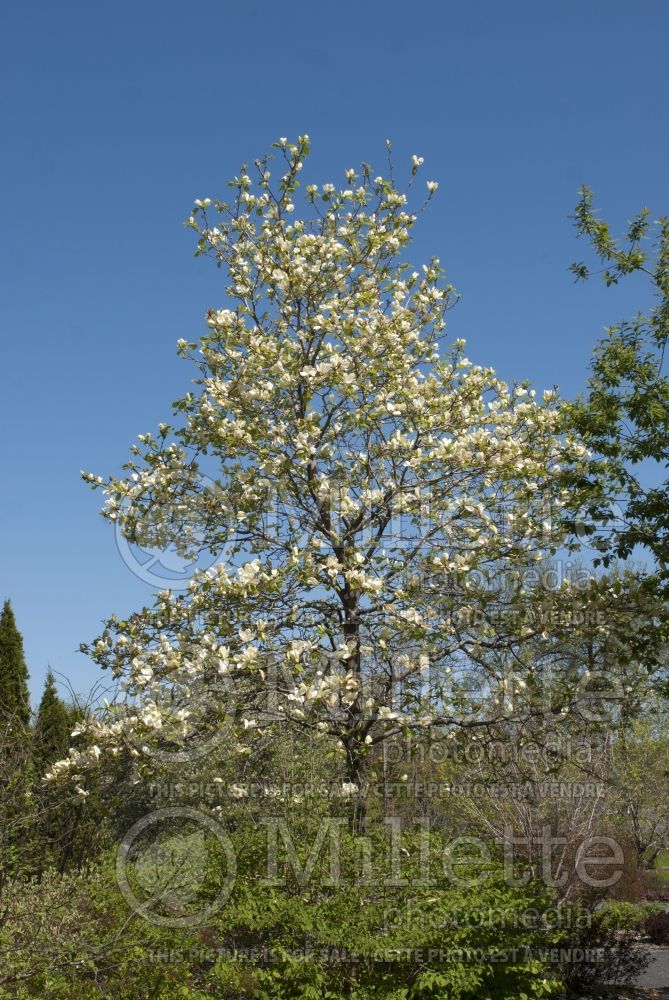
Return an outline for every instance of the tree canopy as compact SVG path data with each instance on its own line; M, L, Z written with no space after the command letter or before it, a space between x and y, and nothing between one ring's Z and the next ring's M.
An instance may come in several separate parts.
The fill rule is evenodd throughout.
M578 700L587 668L551 654L558 634L615 636L619 658L629 663L641 630L628 626L634 615L625 578L552 588L539 571L546 558L573 544L570 526L593 494L590 454L578 435L565 430L560 400L552 389L538 397L525 381L511 385L466 357L462 340L447 341L446 312L455 295L437 258L414 270L405 258L418 213L408 206L423 160L414 156L406 193L367 165L346 171L346 186L306 184L304 212L296 212L297 191L311 143L304 135L296 143L276 142L273 153L232 179L230 201L198 200L187 223L197 234L197 254L211 257L227 274L227 306L207 311L207 330L198 342L179 341L179 352L196 366L195 387L174 404L175 421L139 438L123 478L84 475L108 496L103 513L134 543L175 547L185 557L207 551L213 566L195 573L185 595L163 590L154 604L121 621L114 617L88 652L123 681L124 701L91 732L92 750L74 753L56 774L95 764L102 748L135 748L181 738L187 752L204 730L232 724L241 735L278 719L337 743L353 785L360 782L368 747L411 728L477 729L548 710L569 712ZM438 186L429 180L419 206L422 211ZM279 164L278 182L269 174Z

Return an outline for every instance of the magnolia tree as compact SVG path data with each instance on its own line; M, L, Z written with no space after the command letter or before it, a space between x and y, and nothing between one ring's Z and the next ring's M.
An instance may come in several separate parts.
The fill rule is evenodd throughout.
M228 275L225 308L209 310L200 343L179 341L178 351L196 365L195 387L175 404L175 421L139 438L123 478L84 477L107 495L103 513L131 543L175 548L185 559L208 553L208 568L195 571L186 592L161 591L152 606L122 621L113 617L88 652L119 679L122 696L89 726L88 751L73 750L52 774L81 776L104 753L159 754L177 760L206 751L224 730L240 754L248 751L247 733L287 722L333 744L343 757L349 786L359 787L369 747L401 732L438 726L442 734L506 724L532 713L568 711L583 677L568 667L550 678L523 649L567 632L604 636L619 626L625 605L625 586L547 584L540 567L568 541L568 526L584 501L591 459L579 439L562 431L559 399L553 390L538 398L526 384L510 385L465 357L463 341L445 342L445 314L456 297L436 258L414 271L404 260L417 215L407 207L423 160L414 156L406 193L368 167L346 171L346 186L306 184L304 213L295 208L310 139L304 135L294 144L279 139L272 154L232 179L230 201L199 200L187 222L198 237L197 253L212 257ZM421 212L438 187L429 181Z

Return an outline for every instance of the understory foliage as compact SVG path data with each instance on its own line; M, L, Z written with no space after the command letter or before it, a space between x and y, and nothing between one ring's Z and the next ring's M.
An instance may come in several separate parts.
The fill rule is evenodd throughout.
M257 743L242 776L227 746L205 764L156 769L154 785L124 785L127 815L118 817L120 839L137 819L178 801L216 818L224 826L235 857L235 879L229 884L230 860L214 837L202 836L197 823L185 827L177 817L164 823L129 858L124 874L137 899L150 899L150 908L132 907L119 890L117 845L73 872L46 871L39 879L19 879L7 887L0 937L0 997L86 998L109 997L119 1000L217 997L233 1000L314 1000L318 997L407 1000L429 997L453 1000L517 1000L561 995L563 983L590 985L606 976L630 974L643 965L634 938L647 913L621 904L601 910L578 898L558 904L556 892L530 871L520 851L509 865L499 841L458 840L457 803L447 798L429 825L411 813L396 825L405 798L400 774L387 785L393 802L369 806L366 834L351 833L340 758L311 755L306 773L306 742L300 745L280 729L271 747ZM225 892L225 903L189 926L189 914L202 915ZM275 854L267 849L274 835L279 846Z

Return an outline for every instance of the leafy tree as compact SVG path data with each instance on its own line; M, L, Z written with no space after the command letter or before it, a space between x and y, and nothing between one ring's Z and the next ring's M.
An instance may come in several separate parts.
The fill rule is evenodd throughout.
M617 817L619 826L629 837L635 852L638 870L651 869L659 854L669 846L669 712L663 698L647 703L644 716L633 720L617 734L613 747L613 779L612 814Z
M608 286L616 284L623 278L636 273L645 276L657 300L653 309L609 328L605 338L596 346L586 395L568 410L572 423L597 455L603 458L606 475L601 481L603 488L590 511L596 520L614 524L614 530L593 530L594 540L605 566L614 558L628 558L638 545L654 558L661 580L669 581L669 482L665 476L669 458L669 378L663 368L669 329L669 219L663 218L651 224L646 207L632 219L622 240L613 237L609 224L597 217L590 189L583 187L574 219L578 233L587 240L602 266L601 277ZM582 262L571 265L577 280L590 278L590 267ZM655 485L645 485L640 469L643 462L652 467ZM621 498L625 510L622 518L617 516L611 502Z

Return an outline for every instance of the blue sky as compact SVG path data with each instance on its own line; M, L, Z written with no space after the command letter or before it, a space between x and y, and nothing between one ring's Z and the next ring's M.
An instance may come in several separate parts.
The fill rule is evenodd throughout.
M261 155L278 136L309 132L315 146L309 169L313 181L343 180L343 170L364 160L383 167L385 138L393 138L397 163L415 153L425 157L424 177L440 181L440 191L418 230L413 258L438 254L463 298L451 315L451 333L468 339L468 355L512 378L530 378L541 388L557 383L568 396L583 388L592 347L604 326L645 306L643 285L608 291L593 284L575 286L566 268L581 253L569 221L580 183L590 183L606 216L621 225L644 203L656 214L669 213L666 44L669 33L669 6L659 0L607 0L432 2L335 5L211 2L24 3L5 4L0 23L2 115L0 289L3 448L0 499L0 594L11 597L24 636L34 692L38 695L49 663L83 692L95 682L98 671L76 650L112 611L122 614L150 599L151 586L132 573L117 551L112 530L98 515L99 499L79 479L79 469L117 473L135 436L169 416L171 401L187 389L191 371L174 353L176 339L198 337L207 307L223 304L223 277L209 262L192 258L193 236L181 226L195 197L220 196L242 160Z

